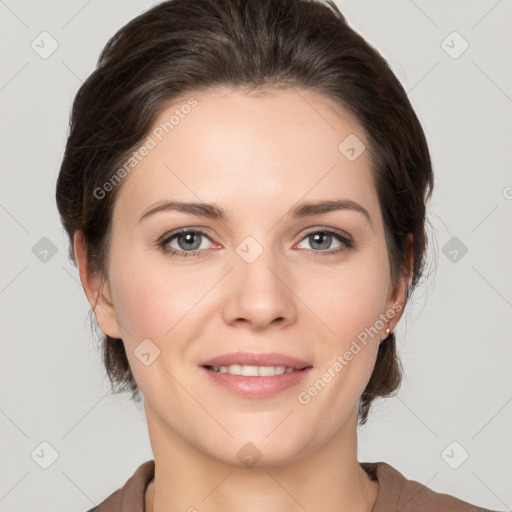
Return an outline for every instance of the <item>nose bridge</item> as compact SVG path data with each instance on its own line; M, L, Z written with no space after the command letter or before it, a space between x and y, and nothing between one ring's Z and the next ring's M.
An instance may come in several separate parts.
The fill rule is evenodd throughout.
M280 265L279 256L273 249L271 233L267 233L263 235L250 235L245 238L235 247L234 257L234 268L232 272L224 309L225 321L230 323L244 319L255 326L262 327L277 319L289 321L294 321L295 310L289 289L285 284L287 280L284 269L284 265Z
M277 288L277 267L279 267L278 256L272 245L271 236L258 236L258 240L253 235L249 235L236 246L236 256L235 271L241 284L244 282L251 285L253 290L263 289L268 287Z

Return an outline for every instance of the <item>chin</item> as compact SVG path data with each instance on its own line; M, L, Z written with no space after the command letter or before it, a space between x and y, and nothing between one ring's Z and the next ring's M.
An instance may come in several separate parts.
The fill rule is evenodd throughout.
M299 436L291 436L284 428L282 433L275 432L266 437L269 431L265 430L263 435L261 430L253 429L255 433L248 431L237 434L233 432L234 438L219 440L216 446L205 446L203 453L210 457L230 465L242 468L283 466L293 462L302 457L307 453L315 448L312 442Z

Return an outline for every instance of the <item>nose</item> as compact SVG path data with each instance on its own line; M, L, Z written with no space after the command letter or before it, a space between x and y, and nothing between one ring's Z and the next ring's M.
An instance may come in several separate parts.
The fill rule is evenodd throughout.
M224 319L226 323L234 326L247 324L254 330L261 330L266 328L271 324L283 326L296 322L297 313L291 273L284 270L283 265L279 265L271 250L266 249L256 260L250 263L235 255L235 267L230 273L227 283L223 313Z

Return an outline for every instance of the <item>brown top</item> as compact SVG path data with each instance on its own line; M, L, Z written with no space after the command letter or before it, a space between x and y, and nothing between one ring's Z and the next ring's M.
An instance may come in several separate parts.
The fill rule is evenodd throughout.
M475 506L452 496L435 492L416 481L406 479L403 475L387 463L381 462L360 462L361 467L368 473L373 480L378 480L380 487L372 512L497 512ZM97 506L86 512L144 512L145 506L145 489L154 476L155 460L149 460L139 466L135 472L126 482L123 487L117 490Z

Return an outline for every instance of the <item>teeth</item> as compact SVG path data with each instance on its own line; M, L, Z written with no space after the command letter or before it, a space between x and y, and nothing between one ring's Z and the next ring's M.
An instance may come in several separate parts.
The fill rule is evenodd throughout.
M258 367L256 366L245 366L245 365L241 367L241 375L246 376L258 376ZM228 368L228 373L231 373L231 368Z
M295 371L294 368L281 366L262 366L236 365L229 366L211 367L214 372L227 373L234 375L251 376L262 376L266 377L278 375Z

